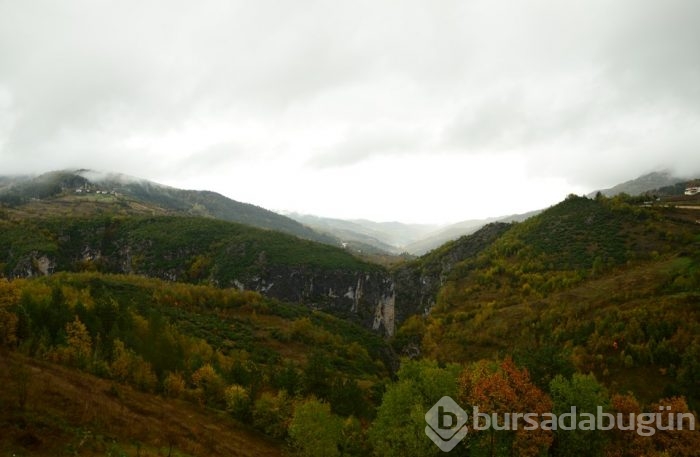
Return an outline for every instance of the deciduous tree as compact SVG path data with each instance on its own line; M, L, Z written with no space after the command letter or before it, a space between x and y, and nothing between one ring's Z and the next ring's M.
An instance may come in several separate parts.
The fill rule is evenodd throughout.
M541 416L552 409L552 403L549 397L532 383L527 370L517 368L512 359L508 358L499 364L485 361L478 362L466 368L462 373L459 380L459 397L461 404L479 408L479 413L495 414L500 426L505 425L505 415L516 413L533 413ZM515 430L498 431L492 426L489 430L475 434L470 432L473 447L487 449L490 456L502 451L521 456L538 456L552 444L552 432L541 428L525 430L525 422L520 422ZM511 428L516 428L512 421Z
M289 437L297 455L305 457L331 457L340 455L339 447L341 443L343 426L341 419L331 413L330 405L312 397L297 404L288 429Z

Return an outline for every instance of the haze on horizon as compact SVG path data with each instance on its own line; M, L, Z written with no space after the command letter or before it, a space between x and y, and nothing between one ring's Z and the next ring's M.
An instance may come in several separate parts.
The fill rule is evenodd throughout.
M692 0L640 0L565 2L552 0L504 1L365 1L345 2L297 1L163 1L126 2L85 0L14 2L0 0L0 174L37 173L69 167L125 173L178 187L214 190L237 200L269 208L330 217L441 223L523 212L551 205L571 193L588 193L661 168L686 177L700 172L700 3Z

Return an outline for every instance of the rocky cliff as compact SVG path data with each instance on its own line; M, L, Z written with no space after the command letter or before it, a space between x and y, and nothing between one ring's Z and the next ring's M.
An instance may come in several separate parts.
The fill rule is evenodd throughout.
M512 224L498 223L492 223L485 226L474 233L448 243L411 262L402 265L394 269L392 273L396 291L395 302L395 320L397 324L414 314L427 314L435 303L436 297L439 290L457 263L477 255L510 228Z
M387 336L394 333L395 287L390 274L382 267L361 261L343 250L277 233L204 218L157 217L153 218L68 218L14 222L0 221L0 273L8 277L25 277L45 275L60 271L76 271L93 270L109 273L137 274L173 281L214 284L221 287L233 287L257 291L279 300L300 303L354 320Z

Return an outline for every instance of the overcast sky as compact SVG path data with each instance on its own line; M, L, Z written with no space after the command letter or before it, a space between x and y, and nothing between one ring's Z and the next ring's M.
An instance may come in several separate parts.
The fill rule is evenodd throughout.
M274 209L337 217L439 223L522 212L554 204L571 192L582 193L624 181L653 170L666 169L688 175L700 171L700 2L692 0L410 1L204 1L0 0L0 174L38 172L74 167L121 172L179 187L215 190L235 199Z

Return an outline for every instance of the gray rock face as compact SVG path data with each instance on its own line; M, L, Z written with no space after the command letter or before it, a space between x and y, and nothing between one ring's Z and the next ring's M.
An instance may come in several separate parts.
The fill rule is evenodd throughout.
M381 332L390 337L394 332L394 305L395 301L394 282L388 273L383 271L373 272L361 272L342 270L317 270L301 267L278 267L269 269L262 274L246 278L242 277L231 279L230 286L258 291L267 296L286 301L303 303L313 308L332 312L335 314L359 320L365 326Z
M221 287L254 290L272 298L304 305L350 319L387 336L392 336L397 326L413 314L427 314L434 304L439 289L459 262L475 256L509 228L509 224L491 224L471 235L455 241L414 261L389 271L379 266L358 262L346 262L340 266L330 266L317 258L321 255L316 251L316 263L298 264L307 258L301 254L292 262L272 262L269 250L264 244L255 247L249 242L232 240L213 247L209 244L198 245L195 238L185 238L186 242L173 242L168 234L156 234L133 239L132 234L140 228L126 227L120 230L119 224L94 223L90 225L78 220L71 228L63 225L47 238L46 249L29 251L16 256L11 245L0 262L7 262L6 274L11 277L26 277L51 274L56 271L79 271L87 269L110 273L136 274L168 280L211 284Z
M511 224L499 223L493 223L485 226L473 234L463 237L412 262L406 264L394 270L392 275L396 291L394 319L396 323L402 322L410 316L417 314L428 314L435 302L438 291L448 278L453 269L459 262L476 256L509 228Z

